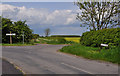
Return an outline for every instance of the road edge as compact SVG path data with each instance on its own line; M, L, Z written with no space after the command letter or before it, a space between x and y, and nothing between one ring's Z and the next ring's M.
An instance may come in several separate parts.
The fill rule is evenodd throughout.
M6 61L12 65L13 65L15 69L19 70L23 75L24 76L26 76L26 73L18 66L14 63L5 58L1 58L1 59Z

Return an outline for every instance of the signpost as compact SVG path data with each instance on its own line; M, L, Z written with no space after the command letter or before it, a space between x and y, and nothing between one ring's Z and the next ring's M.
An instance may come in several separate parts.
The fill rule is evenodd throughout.
M12 45L12 37L11 37L13 35L17 35L15 33L11 33L11 32L10 30L10 34L5 34L8 36L10 36L10 45L11 43Z
M100 44L100 48L102 49L102 47L106 47L109 48L109 45L107 44Z

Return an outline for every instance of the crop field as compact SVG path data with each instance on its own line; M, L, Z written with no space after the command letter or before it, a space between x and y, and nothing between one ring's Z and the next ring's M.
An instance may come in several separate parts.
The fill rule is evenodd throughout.
M65 37L64 39L68 41L72 41L78 43L80 43L80 37Z
M80 37L45 37L37 39L40 40L36 43L41 43L54 44L67 44L80 43Z

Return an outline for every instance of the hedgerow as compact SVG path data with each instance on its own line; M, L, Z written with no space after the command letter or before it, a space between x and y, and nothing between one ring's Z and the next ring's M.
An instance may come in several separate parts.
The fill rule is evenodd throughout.
M120 28L113 28L109 29L105 29L94 31L87 32L83 33L83 34L80 41L82 45L89 46L97 47L100 46L101 43L108 44L110 46L120 46Z

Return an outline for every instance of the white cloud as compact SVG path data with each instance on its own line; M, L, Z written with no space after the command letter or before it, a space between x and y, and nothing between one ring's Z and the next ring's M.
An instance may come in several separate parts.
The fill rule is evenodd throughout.
M75 23L77 21L76 18L76 13L72 13L74 12L71 10L55 10L51 12L46 9L41 9L43 8L39 9L31 8L26 8L25 6L21 7L17 7L12 5L4 4L0 4L0 7L1 5L2 9L0 9L0 11L2 11L4 17L6 17L16 21L17 20L27 20L28 23L34 25L32 24L45 25L55 26L62 25L69 25Z
M72 35L70 34L75 35L82 35L82 33L86 31L86 27L77 27L72 26L68 27L64 27L52 29L55 31L52 31L52 34L55 35L59 34L57 35L62 35L66 34L67 35Z

